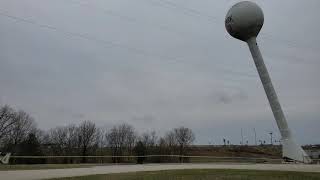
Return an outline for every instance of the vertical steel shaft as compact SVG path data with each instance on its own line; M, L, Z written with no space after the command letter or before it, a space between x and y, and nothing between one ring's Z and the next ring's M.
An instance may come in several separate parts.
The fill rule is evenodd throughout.
M257 44L256 39L257 38L253 37L249 39L248 38L247 42L255 64L266 94L277 124L281 134L282 138L285 139L291 137L291 133L288 127L288 125L280 104L276 93L271 81L269 74L263 60L261 53Z
M280 104L274 88L271 81L269 74L265 65L255 37L252 37L246 41L248 45L253 58L259 75L269 102L271 108L278 127L281 134L282 140L283 158L287 158L295 160L306 163L311 163L312 161L301 147L301 146L297 145L292 137L291 133L288 127L288 125Z

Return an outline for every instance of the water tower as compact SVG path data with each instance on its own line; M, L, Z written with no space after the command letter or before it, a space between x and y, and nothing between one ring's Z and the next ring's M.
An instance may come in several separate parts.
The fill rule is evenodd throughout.
M293 138L280 104L276 93L271 81L269 74L265 65L260 51L257 43L256 39L263 25L264 21L264 17L263 12L260 7L256 4L252 2L247 1L243 1L238 3L231 7L226 16L225 21L225 26L229 34L233 37L242 41L246 42L249 47L251 53L257 70L264 88L266 94L278 127L280 131L282 143L282 155L284 160L292 160L305 163L311 163L311 159L309 157L301 147L297 144Z

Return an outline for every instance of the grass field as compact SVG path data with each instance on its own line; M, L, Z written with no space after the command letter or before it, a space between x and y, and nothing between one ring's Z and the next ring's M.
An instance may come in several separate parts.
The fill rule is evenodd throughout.
M54 180L320 180L320 173L291 172L269 171L264 171L242 170L210 170L206 169L198 170L194 169L192 170L177 170L161 171L147 172L125 173L114 174L102 175L95 175L79 177L63 178L59 178Z
M88 167L97 166L96 164L37 164L33 165L0 165L0 171L17 170L28 170L45 169L57 169L74 168L84 168Z

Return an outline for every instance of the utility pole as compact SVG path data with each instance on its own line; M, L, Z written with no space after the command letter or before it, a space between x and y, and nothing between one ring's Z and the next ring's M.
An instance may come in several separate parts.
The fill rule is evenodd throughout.
M256 132L255 128L253 128L255 141L255 145L257 145Z
M243 140L244 142L243 136L243 132L241 127L241 145L243 145Z
M273 145L273 135L272 137L273 132L269 132L271 140L271 145Z

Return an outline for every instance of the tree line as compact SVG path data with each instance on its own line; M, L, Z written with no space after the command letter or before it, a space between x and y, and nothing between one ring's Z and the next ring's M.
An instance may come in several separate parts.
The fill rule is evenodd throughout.
M161 137L157 135L155 131L149 131L141 133L137 132L133 126L126 123L115 125L108 129L99 127L93 122L88 120L83 121L79 124L72 124L55 127L45 131L38 128L34 119L29 114L22 110L16 110L7 105L0 106L0 152L10 152L14 155L19 156L82 156L79 158L61 158L58 163L93 162L93 160L85 156L112 156L108 161L116 163L132 161L132 156L141 156L138 160L140 163L145 160L143 156L148 155L187 155L188 147L195 141L195 136L192 130L183 126L171 129ZM35 159L16 159L14 163L41 163L56 162L56 161L45 159L33 160ZM148 161L157 162L171 162L175 157L155 156L148 159ZM186 158L176 157L177 161L185 161Z

